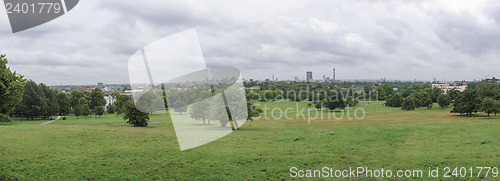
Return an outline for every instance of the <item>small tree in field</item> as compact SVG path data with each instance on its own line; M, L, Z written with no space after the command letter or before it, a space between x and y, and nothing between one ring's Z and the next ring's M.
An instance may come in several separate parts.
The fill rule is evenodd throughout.
M95 109L95 115L99 116L99 119L104 113L104 108L101 106L97 106Z
M127 123L130 124L135 127L145 127L148 125L149 117L148 113L140 112L142 111L137 110L135 106L132 102L127 102L129 103L125 104L124 111L125 114L123 118L124 120L128 120Z
M405 110L414 110L417 106L416 101L417 103L416 97L415 99L414 95L411 95L405 98L404 99L403 103L402 104L402 109Z
M485 97L481 102L480 106L480 110L481 112L485 112L488 116L489 117L490 117L490 113L494 113L497 108L495 107L496 103L495 100L489 97Z

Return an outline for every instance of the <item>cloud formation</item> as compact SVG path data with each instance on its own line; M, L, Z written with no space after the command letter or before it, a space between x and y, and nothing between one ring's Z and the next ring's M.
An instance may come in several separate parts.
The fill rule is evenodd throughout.
M170 1L148 0L139 2L112 0L107 1L83 0L69 13L53 21L13 35L4 9L0 10L0 52L8 55L10 67L28 78L49 84L93 84L97 82L114 83L128 83L127 62L130 56L141 47L166 36L192 28L196 28L203 53L208 65L233 66L240 69L245 79L267 79L274 74L276 78L292 80L296 76L302 79L306 71L313 71L314 79L321 79L323 75L331 76L331 68L336 67L338 79L376 79L383 78L403 80L465 80L479 79L488 75L499 76L500 34L500 1L423 1L413 2L364 0L360 1L228 1L190 1L178 0Z

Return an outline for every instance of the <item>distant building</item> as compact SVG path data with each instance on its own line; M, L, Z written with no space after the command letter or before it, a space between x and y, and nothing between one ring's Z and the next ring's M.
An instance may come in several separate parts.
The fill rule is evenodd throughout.
M312 72L311 71L307 71L309 72L306 72L306 81L309 82L313 82Z
M455 84L452 86L451 86L448 84L432 84L432 88L433 88L437 87L441 89L446 93L450 90L460 90L458 91L462 92L466 89L467 85L467 83L465 83L465 87L463 84Z
M499 79L497 79L494 77L485 77L487 78L480 81L483 83L498 83L499 81Z
M468 81L456 81L452 83L454 84L452 85L457 86L467 86L468 85Z
M332 80L334 83L336 79L335 78L335 68L333 68L333 73Z
M103 89L104 88L104 84L102 82L98 82L100 83L97 83L97 88Z
M267 79L264 81L269 82L270 82L270 79Z
M295 82L299 82L300 80L298 76L295 76L294 79Z
M105 108L104 106L105 110L106 111L107 111L107 107L114 104L115 100L116 99L111 96L104 96L104 97L106 101Z
M254 82L254 79L249 79L250 82Z

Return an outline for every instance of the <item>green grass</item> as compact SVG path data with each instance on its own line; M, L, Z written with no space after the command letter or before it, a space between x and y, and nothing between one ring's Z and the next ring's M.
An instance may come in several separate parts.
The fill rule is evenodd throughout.
M422 108L412 111L403 111L398 108L385 107L382 102L361 102L359 108L363 108L367 112L363 120L345 118L337 120L318 117L314 119L304 119L299 116L292 117L298 112L288 112L290 119L264 119L264 116L245 123L240 130L213 142L185 151L180 151L172 124L167 117L159 113L151 116L152 123L147 128L137 128L116 124L126 122L115 115L105 115L100 119L68 116L66 120L59 120L47 125L37 125L47 120L26 121L26 120L0 125L0 179L39 180L138 180L151 179L208 180L291 179L289 167L296 167L300 169L320 169L324 167L332 167L338 169L361 166L373 169L421 169L425 170L429 167L470 167L485 166L500 167L500 117L487 118L483 115L472 117L461 116L448 113L451 108L441 108L435 105L433 109ZM270 115L280 114L278 110L293 107L319 114L333 114L328 111L307 110L307 103L279 102L258 103L260 107L268 106L268 111L275 109L274 113L264 113ZM362 176L360 180L374 180ZM405 178L391 178L397 180L408 180ZM427 180L428 178L413 178L417 180Z

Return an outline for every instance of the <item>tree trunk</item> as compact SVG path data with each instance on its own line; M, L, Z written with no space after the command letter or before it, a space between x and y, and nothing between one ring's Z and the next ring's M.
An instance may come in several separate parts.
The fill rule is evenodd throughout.
M233 120L233 122L235 126L235 130L239 130L239 126L236 120Z

